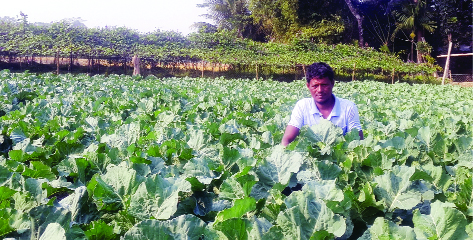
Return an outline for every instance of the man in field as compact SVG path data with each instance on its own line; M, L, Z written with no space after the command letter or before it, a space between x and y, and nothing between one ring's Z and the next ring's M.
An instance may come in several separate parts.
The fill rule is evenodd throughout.
M307 86L312 96L311 98L305 98L298 101L295 106L292 113L291 118L285 131L281 144L286 146L294 140L299 134L300 129L305 125L311 126L319 123L321 119L326 119L330 121L335 125L343 129L343 134L350 132L353 128L358 129L360 138L363 139L363 134L359 118L358 110L355 104L348 100L336 97L332 92L334 85L334 73L331 67L327 63L320 62L312 64L308 67L306 75L307 82Z

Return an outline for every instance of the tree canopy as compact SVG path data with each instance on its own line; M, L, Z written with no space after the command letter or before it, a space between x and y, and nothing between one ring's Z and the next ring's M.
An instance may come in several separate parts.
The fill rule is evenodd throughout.
M473 5L471 1L465 0L370 0L363 1L343 0L320 1L316 0L241 0L237 1L223 0L205 0L205 4L200 6L208 8L210 18L216 21L219 28L229 29L226 25L237 30L239 36L255 39L251 34L243 34L243 29L251 29L259 34L259 40L287 43L295 40L308 39L315 42L334 43L350 43L356 40L361 47L369 46L399 53L412 60L417 56L408 50L412 47L418 50L416 42L423 42L430 45L434 54L440 53L447 44L447 34L452 34L456 46L462 45L471 45L471 18ZM239 10L234 11L236 5Z

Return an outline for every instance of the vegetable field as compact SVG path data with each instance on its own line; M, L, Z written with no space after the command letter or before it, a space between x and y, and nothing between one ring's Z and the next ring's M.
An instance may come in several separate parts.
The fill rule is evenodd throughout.
M14 73L0 71L0 238L31 239L324 239L473 239L473 88L450 86L391 84L366 81L335 84L335 95L354 101L358 106L365 139L360 141L356 131L343 136L340 129L327 122L302 130L300 136L285 149L279 145L294 104L298 99L310 96L303 80L290 83L237 79L168 78L160 79L152 77L65 75Z

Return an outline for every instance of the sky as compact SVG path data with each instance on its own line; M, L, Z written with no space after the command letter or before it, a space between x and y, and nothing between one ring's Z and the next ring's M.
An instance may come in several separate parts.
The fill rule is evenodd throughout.
M78 0L74 1L68 0L1 0L0 6L0 17L7 17L20 18L20 11L28 15L28 23L41 22L48 23L70 18L81 18L88 28L109 26L124 27L137 30L143 33L151 32L158 29L163 30L171 30L180 32L185 35L196 30L189 27L196 22L212 22L201 15L206 13L207 9L203 8L198 8L196 5L205 1L203 0L101 0Z

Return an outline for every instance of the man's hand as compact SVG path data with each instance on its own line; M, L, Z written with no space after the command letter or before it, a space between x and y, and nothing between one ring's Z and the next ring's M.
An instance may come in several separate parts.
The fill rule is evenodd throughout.
M284 135L282 139L281 144L284 146L286 146L294 140L299 134L299 129L293 126L289 125L286 128Z

